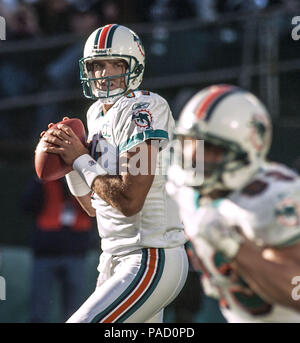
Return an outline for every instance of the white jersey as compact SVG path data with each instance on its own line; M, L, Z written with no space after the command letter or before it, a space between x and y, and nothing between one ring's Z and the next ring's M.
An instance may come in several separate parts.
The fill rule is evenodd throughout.
M118 174L118 155L149 139L159 139L162 150L167 144L171 133L174 127L174 120L167 102L160 95L146 91L135 91L119 99L103 116L102 105L99 100L92 105L87 113L88 135L88 140L91 144L91 156L97 160L109 173L114 175ZM166 206L165 177L161 171L160 156L158 159L156 174L141 211L134 216L126 217L121 212L114 208L95 194L92 201L92 206L96 209L99 234L101 238L102 251L114 255L122 255L144 247L165 248L175 247L185 243L185 236L182 228L167 229L166 220ZM107 150L100 155L97 147L105 146Z
M298 176L291 170L279 164L269 163L260 170L250 184L240 191L235 191L225 198L212 201L201 199L199 193L191 188L182 187L178 189L174 186L167 185L180 207L180 213L188 235L189 228L194 231L196 226L201 225L200 212L197 211L197 206L211 206L215 207L231 227L238 227L247 238L259 245L266 245L276 247L282 247L292 245L300 241L300 181ZM201 262L207 268L204 272L203 283L204 289L207 295L219 297L221 310L228 322L300 322L300 313L290 308L275 304L269 304L251 290L243 279L236 275L231 274L228 261L224 255L216 252L209 246L203 245L204 257Z

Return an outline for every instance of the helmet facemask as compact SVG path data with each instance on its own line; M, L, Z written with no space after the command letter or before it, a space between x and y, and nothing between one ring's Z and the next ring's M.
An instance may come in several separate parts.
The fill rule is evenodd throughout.
M197 134L193 137L181 135L177 135L176 137L181 143L185 140L195 139L204 142L204 153L205 155L205 146L213 146L221 150L223 154L220 160L213 162L204 162L204 155L201 156L197 163L192 158L191 154L184 156L180 158L178 154L183 153L185 149L181 146L181 152L177 151L177 159L174 159L183 170L186 176L184 184L187 186L191 186L197 188L202 194L206 194L216 189L221 190L229 190L223 179L223 175L230 175L230 173L237 171L249 164L248 154L239 147L236 143L224 140L209 134ZM190 164L181 161L191 160Z
M122 95L126 94L130 90L134 90L129 87L134 83L134 79L138 77L143 70L134 56L122 56L116 55L104 56L102 55L98 56L96 55L92 57L83 58L79 61L80 71L80 78L83 88L84 95L88 98L95 99L93 100L101 99L103 103L113 103L117 101ZM93 72L89 66L92 62L104 60L108 60L111 59L119 59L125 62L126 64L125 72L117 75L100 77L95 77ZM119 88L111 90L111 81L117 79L121 79L122 77L124 80L124 88ZM99 82L104 80L106 81L106 90L99 89Z

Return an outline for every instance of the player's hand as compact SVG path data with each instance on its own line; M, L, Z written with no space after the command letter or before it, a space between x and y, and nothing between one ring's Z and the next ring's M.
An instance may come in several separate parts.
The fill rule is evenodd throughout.
M42 138L47 131L45 130L40 133L40 138ZM54 123L49 123L48 125L48 129L49 129L55 125ZM70 119L69 117L63 117L63 121Z
M53 125L49 128L43 138L46 143L49 143L44 147L44 151L50 153L54 153L60 155L67 165L72 166L74 161L80 156L84 154L89 154L88 149L83 145L78 137L70 127L61 123L55 128L53 128Z
M227 258L232 259L234 258L238 251L241 243L243 240L242 236L236 232L233 228L229 226L226 220L219 212L217 208L205 206L201 208L196 212L194 225L189 225L191 226L185 228L186 233L189 238L192 242L194 246L197 246L197 239L202 244L199 240L204 240L212 246L215 250L223 253Z

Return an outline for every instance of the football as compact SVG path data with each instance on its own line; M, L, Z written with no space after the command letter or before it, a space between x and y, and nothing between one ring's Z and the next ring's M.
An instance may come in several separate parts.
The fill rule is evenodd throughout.
M37 146L35 153L35 167L36 173L39 179L45 182L51 181L59 179L63 177L68 173L73 170L72 166L68 166L59 155L46 152L42 150L44 141L41 139ZM76 118L72 118L74 119L69 119L56 123L52 128L57 126L58 124L62 123L69 126L79 138L86 147L86 137L85 128L81 120Z

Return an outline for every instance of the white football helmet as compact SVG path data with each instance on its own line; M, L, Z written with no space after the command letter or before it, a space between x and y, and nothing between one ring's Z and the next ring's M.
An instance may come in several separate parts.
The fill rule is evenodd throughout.
M204 148L207 141L224 149L222 161L211 166L211 172L208 177L199 174L196 169L186 169L178 165L174 165L175 170L181 169L179 174L185 185L199 188L205 194L215 189L230 190L239 189L246 185L262 165L270 148L272 132L271 120L267 110L256 96L240 88L229 85L214 85L200 91L190 99L181 112L174 136L182 139L192 137L204 141ZM176 153L182 154L182 151Z
M115 24L109 24L95 30L87 39L84 49L83 58L79 60L80 72L80 78L83 88L83 93L87 98L98 99L103 99L103 102L113 103L129 90L136 90L142 82L145 64L145 52L141 41L136 33L126 27ZM92 73L88 67L88 63L98 60L117 59L125 60L128 66L124 74L98 78L93 77ZM110 85L110 80L114 79L124 77L126 86L124 90L121 88L109 91ZM106 79L108 83L107 90L103 91L96 88L96 81Z

